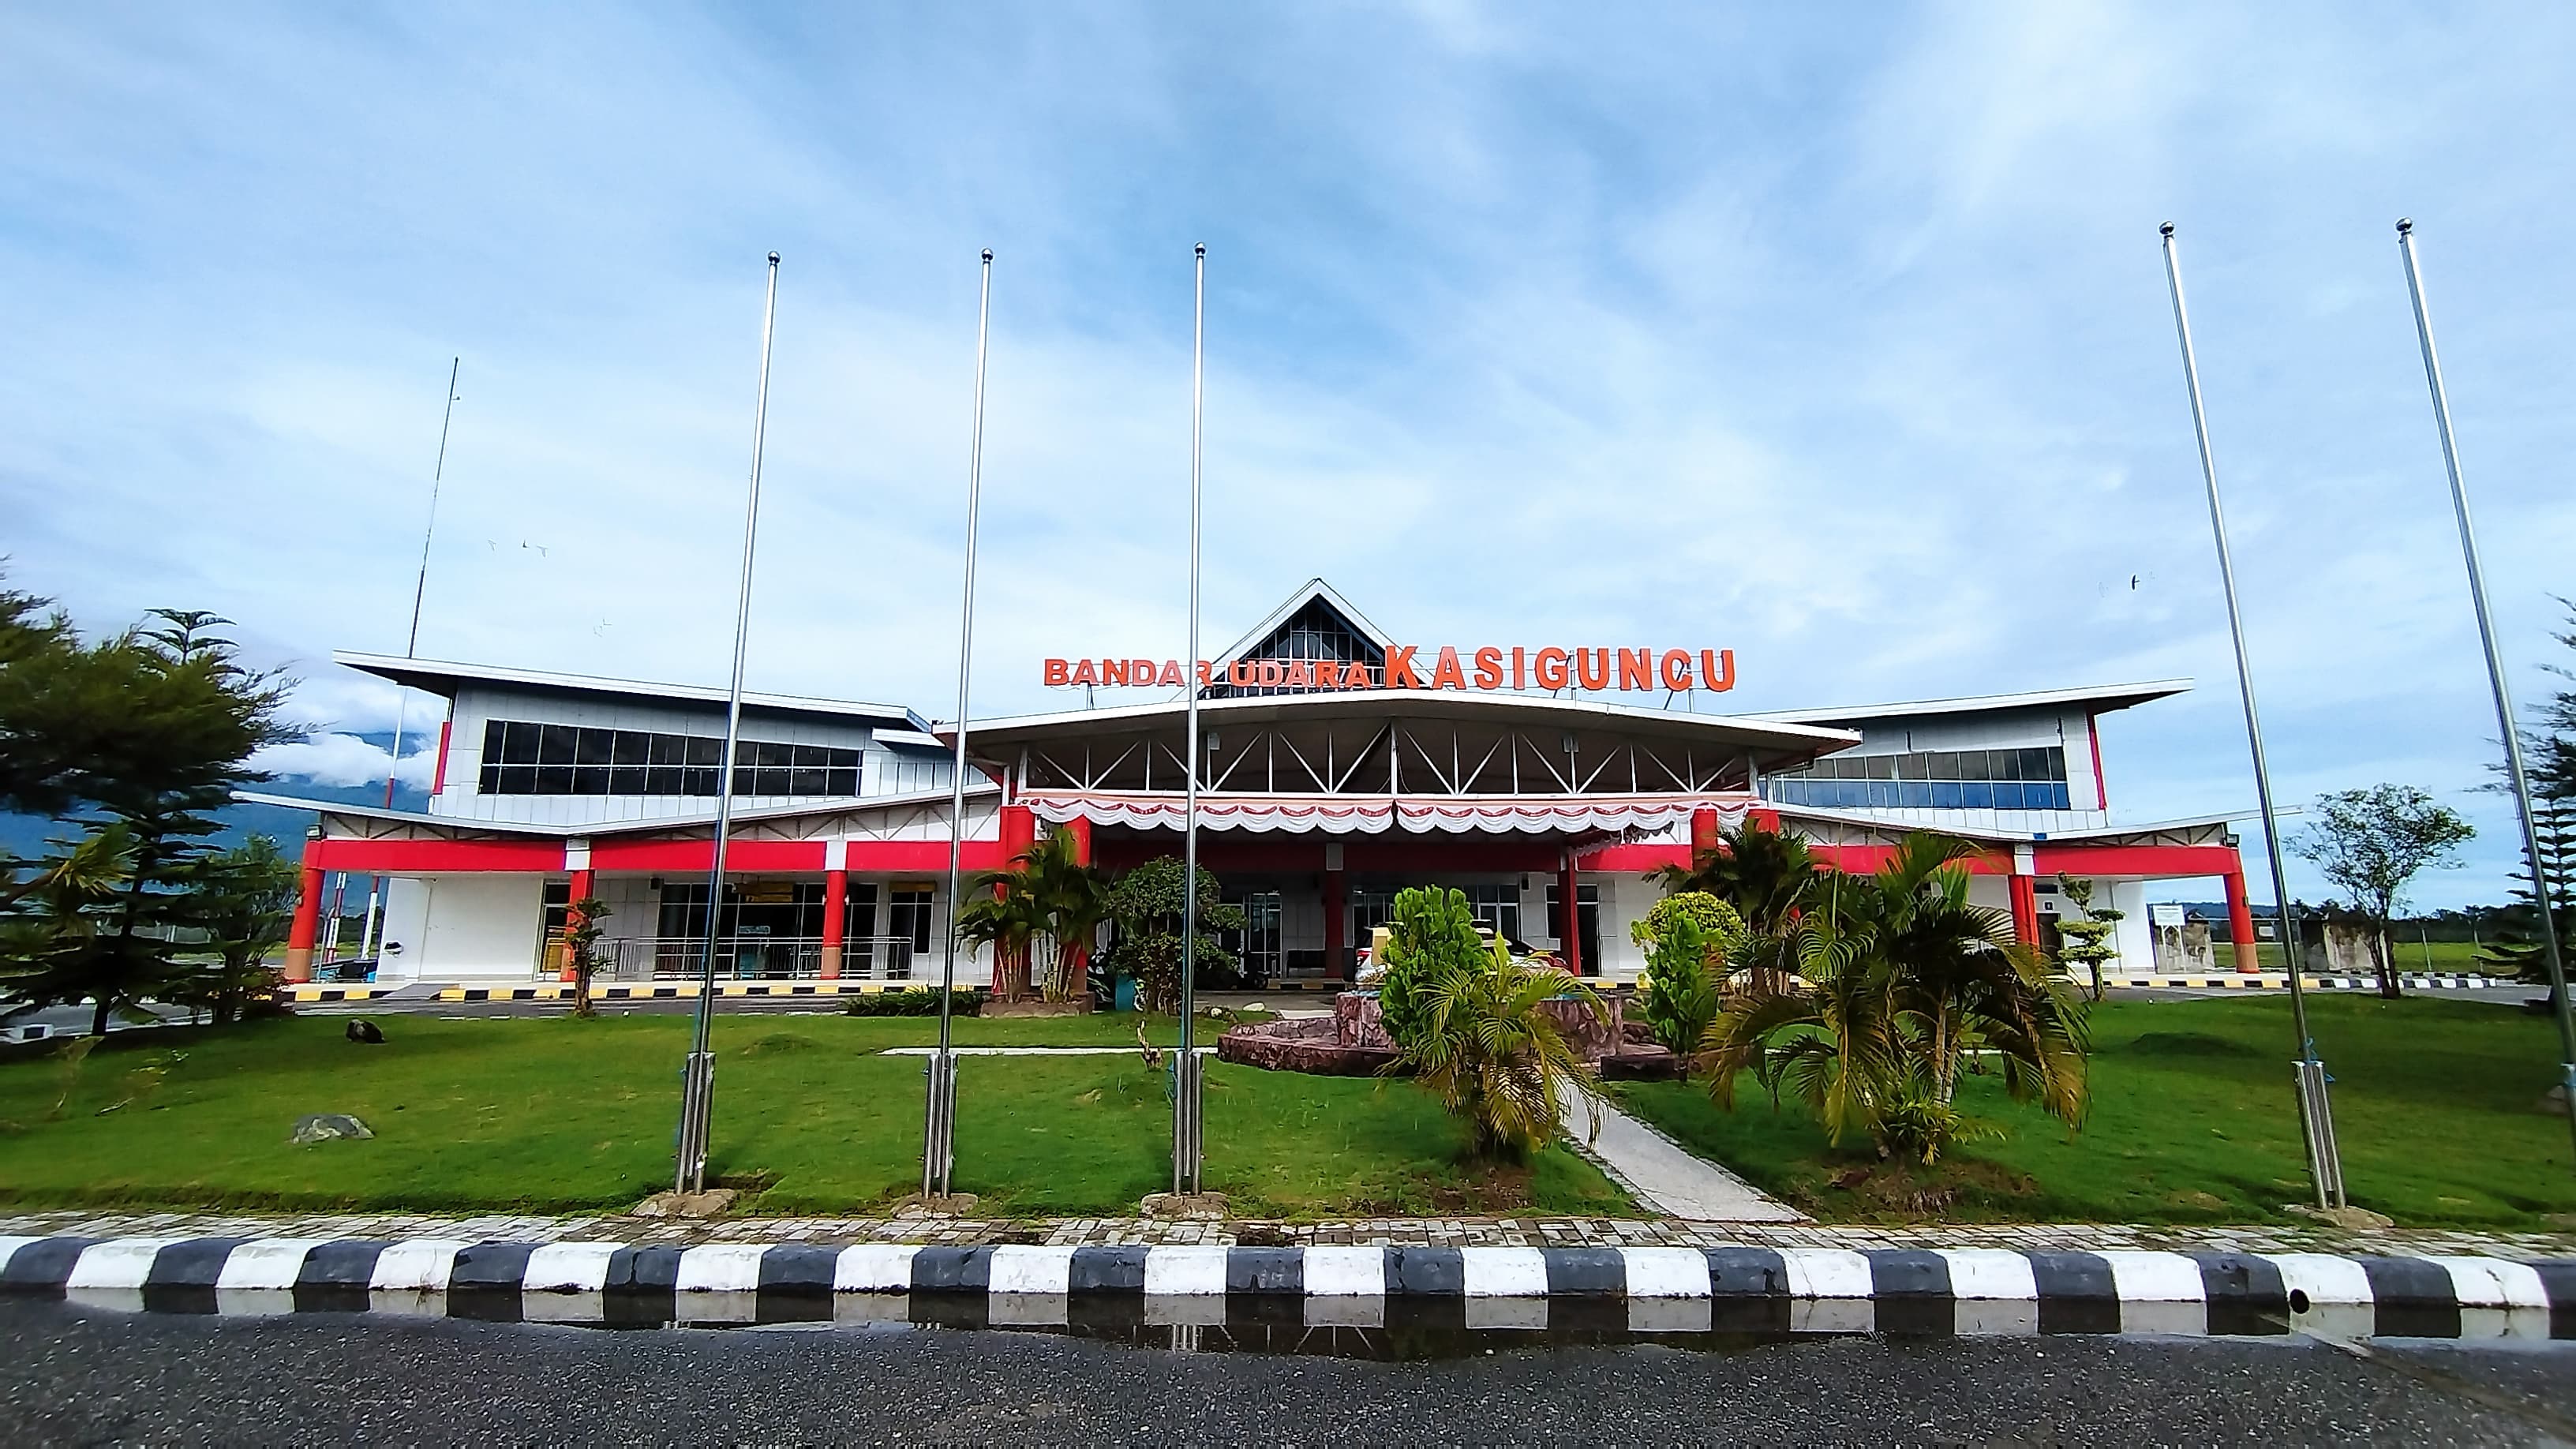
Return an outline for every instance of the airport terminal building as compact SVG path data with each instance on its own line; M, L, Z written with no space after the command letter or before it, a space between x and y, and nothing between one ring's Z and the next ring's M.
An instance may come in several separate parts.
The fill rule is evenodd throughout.
M1974 897L2011 913L2024 940L2053 947L2060 876L2097 881L2096 901L2126 912L2115 939L2125 970L2150 969L2145 881L2213 877L2222 882L2240 943L2253 940L2236 841L2222 818L2112 825L2099 717L2187 690L2187 680L1746 715L1713 712L1734 682L1730 652L1586 647L1435 649L1399 643L1322 580L1313 580L1187 682L1178 660L1046 660L1046 679L1086 707L972 723L963 827L965 870L998 869L1047 827L1065 829L1093 863L1117 870L1182 848L1186 688L1201 690L1200 860L1247 915L1239 950L1265 982L1347 980L1354 953L1407 885L1458 886L1490 925L1599 976L1631 978L1644 963L1627 930L1661 894L1645 873L1688 858L1747 817L1801 835L1845 868L1870 869L1908 829L1932 827L1987 847L1971 866ZM744 702L724 891L708 891L726 701L721 691L342 652L337 662L449 700L426 810L381 810L260 793L246 798L314 810L287 977L336 974L316 926L331 874L390 878L376 981L493 985L555 979L569 902L600 899L607 980L693 980L712 909L727 981L827 983L935 978L946 923L953 731L901 706L753 693ZM1666 708L1585 697L1659 690ZM987 982L989 962L962 954L961 982Z

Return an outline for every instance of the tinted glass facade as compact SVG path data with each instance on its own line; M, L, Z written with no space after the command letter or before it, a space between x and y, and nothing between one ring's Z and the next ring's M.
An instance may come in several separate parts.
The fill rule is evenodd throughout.
M478 790L485 795L712 796L719 794L723 744L721 737L493 720L486 723ZM733 794L740 796L856 797L860 791L862 750L741 740L738 745Z
M2026 748L1835 756L1764 780L1764 794L1778 803L1840 809L1900 808L2065 810L2071 808L2065 754L2061 747Z

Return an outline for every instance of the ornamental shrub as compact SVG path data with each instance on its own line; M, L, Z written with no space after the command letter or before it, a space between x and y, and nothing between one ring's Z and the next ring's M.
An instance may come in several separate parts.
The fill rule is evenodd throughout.
M1421 887L1400 891L1393 901L1387 944L1376 961L1386 969L1379 986L1382 1023L1399 1050L1412 1052L1429 1032L1433 1002L1454 974L1488 965L1490 957L1464 892L1453 888Z
M1729 961L1743 944L1747 933L1737 909L1711 892L1679 892L1658 902L1631 930L1632 938L1647 951L1647 969L1641 981L1643 1010L1658 1042L1686 1057L1698 1051L1704 1034L1719 1013L1721 989L1728 975Z
M925 1017L937 1015L941 993L936 985L892 991L851 995L845 1000L844 1013L856 1017ZM984 993L960 988L951 994L951 1011L954 1016L978 1016Z

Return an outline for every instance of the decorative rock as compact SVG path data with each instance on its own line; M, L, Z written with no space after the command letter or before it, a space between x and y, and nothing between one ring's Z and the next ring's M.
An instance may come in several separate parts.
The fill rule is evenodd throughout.
M648 1218L683 1218L700 1219L718 1215L730 1208L738 1194L733 1188L714 1188L696 1193L665 1191L648 1197L631 1210L633 1216Z
M353 1019L346 1025L345 1036L350 1042L368 1044L382 1044L385 1040L383 1033L374 1022L364 1019Z
M2547 1115L2567 1116L2569 1112L2568 1089L2564 1083L2553 1087L2542 1096L2536 1105L2536 1110Z
M1223 1193L1204 1192L1197 1194L1155 1193L1142 1198L1141 1211L1146 1216L1190 1220L1219 1221L1226 1216L1226 1197Z
M308 1114L298 1119L290 1138L291 1144L307 1145L335 1139L371 1139L375 1135L360 1119L344 1114Z

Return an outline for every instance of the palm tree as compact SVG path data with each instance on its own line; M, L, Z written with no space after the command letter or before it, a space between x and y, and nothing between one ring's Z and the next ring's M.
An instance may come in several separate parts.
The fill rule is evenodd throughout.
M1784 1093L1804 1103L1837 1146L1855 1129L1878 1138L1882 1101L1899 1071L1900 1052L1890 974L1867 935L1848 933L1830 916L1815 915L1795 923L1778 938L1796 974L1785 987L1777 977L1756 978L1754 986L1732 997L1704 1036L1699 1068L1706 1073L1712 1099L1721 1109L1733 1109L1737 1074L1748 1069L1777 1105Z
M1800 835L1764 828L1748 815L1733 831L1723 836L1718 850L1700 855L1687 866L1666 865L1651 874L1668 895L1689 891L1706 891L1732 904L1755 935L1778 935L1800 913L1817 889L1821 864Z
M1478 937L1460 891L1425 888L1400 895L1398 907L1439 938L1414 942L1416 963L1390 965L1387 991L1412 990L1415 1022L1397 1036L1403 1051L1386 1072L1411 1071L1469 1131L1471 1155L1486 1160L1524 1160L1562 1131L1571 1102L1595 1100L1599 1090L1593 1074L1544 1008L1552 1000L1572 996L1605 1021L1608 1010L1588 985L1552 964L1515 959L1499 935L1489 945Z
M1983 852L1966 841L1910 832L1881 871L1866 877L1836 872L1782 939L1792 944L1799 982L1779 986L1761 982L1734 998L1704 1040L1713 1098L1731 1106L1734 1075L1748 1067L1776 1099L1786 1090L1809 1104L1835 1140L1854 1128L1868 1130L1882 1153L1901 1149L1931 1162L1967 1125L1954 1109L1958 1075L1973 1052L1998 1062L2007 1093L2078 1127L2087 1107L2084 1010L2039 953L2015 940L2009 912L1970 904L1963 861Z
M994 947L996 994L1012 1000L1031 981L1051 1001L1068 999L1086 968L1091 939L1106 915L1105 890L1096 869L1077 860L1072 834L1052 828L1013 858L1013 868L979 874L974 884L991 892L958 913L957 928L961 940Z

